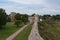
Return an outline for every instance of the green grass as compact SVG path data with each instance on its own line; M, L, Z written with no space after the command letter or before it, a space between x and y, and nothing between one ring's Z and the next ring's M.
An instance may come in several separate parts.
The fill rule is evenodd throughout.
M20 28L15 26L17 25L14 25L14 24L10 22L11 23L7 23L4 29L0 29L0 40L4 40L13 33L19 29Z
M39 31L40 35L45 39L43 40L60 40L60 22L58 21L45 21L37 23L39 24L38 27L39 25L38 29L39 27Z
M32 28L32 25L30 25L24 29L14 40L28 40L28 37Z

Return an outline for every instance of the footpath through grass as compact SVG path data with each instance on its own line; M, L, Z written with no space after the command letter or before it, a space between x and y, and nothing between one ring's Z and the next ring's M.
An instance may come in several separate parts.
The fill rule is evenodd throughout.
M18 33L18 36L13 40L28 40L28 37L32 28L32 25L27 26L19 35Z
M45 21L37 23L40 25L38 25L39 27L39 32L41 36L42 36L44 40L60 40L60 21Z
M16 31L21 27L15 27L17 26L10 22L8 23L7 23L4 29L0 29L0 40L4 40Z

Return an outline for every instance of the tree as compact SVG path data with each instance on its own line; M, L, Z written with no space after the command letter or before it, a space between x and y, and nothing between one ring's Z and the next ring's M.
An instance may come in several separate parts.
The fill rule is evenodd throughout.
M23 21L25 25L27 21L28 23L28 15L26 14L25 13L22 17L22 23Z
M34 16L36 14L34 13L30 16Z
M52 16L50 15L43 15L43 19L47 19Z
M1 28L6 24L7 20L7 16L5 10L4 11L1 7L0 10L0 28Z
M26 14L21 14L17 13L15 16L16 22L15 23L17 26L21 23L27 24L25 23L28 22L28 15ZM20 21L20 22L19 23L19 21Z
M54 15L51 17L55 20L60 20L60 15L56 14L58 15Z
M7 22L11 22L11 20L10 15L7 15Z
M53 15L52 18L54 20L56 20L56 15Z
M21 20L16 20L15 22L15 26L16 24L18 28L21 23L22 23Z
M57 20L60 20L60 15L57 14L56 17Z
M16 21L17 20L21 20L22 18L22 14L17 13L15 16Z
M15 26L16 24L18 28L21 23L22 23L21 18L22 20L22 15L18 13L15 15L16 22L15 20Z

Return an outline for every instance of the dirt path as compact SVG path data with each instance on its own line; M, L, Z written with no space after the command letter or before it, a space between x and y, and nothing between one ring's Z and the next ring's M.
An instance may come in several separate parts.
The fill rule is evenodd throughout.
M28 40L43 40L43 38L39 35L38 28L37 22L36 21L33 25L33 27L30 34L28 38Z
M23 30L25 30L23 29L29 25L30 24L28 24L24 26L14 33L5 40L12 40Z

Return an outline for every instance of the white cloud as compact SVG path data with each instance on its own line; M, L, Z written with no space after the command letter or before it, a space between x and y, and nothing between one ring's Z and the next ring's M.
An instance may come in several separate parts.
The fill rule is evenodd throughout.
M7 0L10 1L23 4L42 4L44 2L41 0Z
M0 8L4 8L7 12L8 13L12 12L13 11L21 13L26 13L31 15L33 13L37 13L41 15L46 14L60 14L60 8L59 10L60 6L60 5L54 5L56 4L52 5L54 4L50 4L46 2L43 0L8 0L9 4L10 5L6 5L0 6ZM12 5L12 3L13 3L13 4ZM27 4L27 5L26 6L26 4ZM42 5L43 5L43 6L42 7Z

